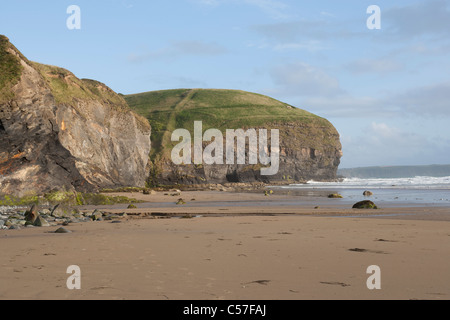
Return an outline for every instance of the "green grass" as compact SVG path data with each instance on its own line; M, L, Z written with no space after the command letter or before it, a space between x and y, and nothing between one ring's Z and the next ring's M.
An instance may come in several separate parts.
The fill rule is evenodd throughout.
M225 129L252 128L260 128L275 129L281 124L290 123L301 126L314 124L319 128L332 127L328 121L309 112L294 107L264 95L242 91L234 90L200 89L177 89L149 92L124 96L129 106L135 111L148 119L152 127L152 149L151 156L152 160L158 160L158 157L164 158L168 156L168 152L175 145L170 140L171 133L178 128L183 128L188 130L193 134L194 121L201 120L203 124L203 131L212 128L217 128L225 134ZM280 132L280 139L284 134Z
M78 79L74 74L67 70L59 67L32 62L32 66L39 71L49 86L55 99L55 102L59 104L68 104L77 109L77 100L98 101L108 106L114 110L121 112L128 112L131 110L122 96L116 93L104 84L95 80L85 79ZM147 132L150 128L148 121L143 117L136 114L137 123L141 130ZM81 116L85 113L81 110L78 110Z
M0 105L6 103L14 98L14 95L11 90L14 85L20 80L20 76L23 68L20 63L18 58L9 52L9 48L14 50L14 48L9 42L8 38L0 34Z
M51 205L62 204L67 206L90 205L110 205L121 204L140 203L141 201L123 196L110 196L99 193L79 193L60 191L56 191L41 195L29 195L21 198L7 195L0 198L0 206L29 206L34 204L39 205Z

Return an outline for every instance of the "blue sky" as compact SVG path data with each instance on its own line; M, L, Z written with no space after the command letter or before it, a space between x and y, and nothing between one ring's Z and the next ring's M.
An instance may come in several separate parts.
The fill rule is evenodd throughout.
M53 1L0 1L0 33L10 38L11 42L31 60L67 68L80 78L91 78L105 83L117 92L126 94L173 88L214 88L237 89L265 94L329 119L341 134L344 156L340 167L383 165L450 164L450 1L438 0L406 1L351 0L335 1L252 0L203 0L145 1L141 0ZM69 30L66 25L68 5L78 5L81 10L81 30ZM377 4L381 10L381 30L367 29L367 7Z

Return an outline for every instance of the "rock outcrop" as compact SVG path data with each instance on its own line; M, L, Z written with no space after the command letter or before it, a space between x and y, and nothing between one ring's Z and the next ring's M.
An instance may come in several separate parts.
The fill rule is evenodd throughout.
M330 181L337 179L336 173L342 156L342 149L339 133L329 121L308 112L263 95L241 91L231 90L181 89L152 92L124 96L130 107L149 119L153 129L152 138L152 172L149 183L167 185L182 184L186 185L215 183L222 184L230 182L250 183L259 182L272 183L276 182L285 183L304 182L309 180ZM223 134L223 146L226 145L226 129L267 129L269 138L273 129L279 129L280 152L278 173L274 175L261 175L262 164L249 165L247 147L245 164L200 164L176 165L171 158L171 152L176 143L171 142L171 134L176 129L183 128L191 132L192 142L194 138L193 121L203 121L203 133L208 129L217 127ZM211 143L203 141L203 149ZM270 142L268 150L272 149Z
M102 188L128 186L144 186L149 170L148 164L150 148L150 126L147 120L132 112L123 98L101 83L96 81L76 78L71 72L61 68L39 64L28 60L12 45L6 37L0 35L0 194L24 195L30 193L42 193L57 189L84 191L93 191Z

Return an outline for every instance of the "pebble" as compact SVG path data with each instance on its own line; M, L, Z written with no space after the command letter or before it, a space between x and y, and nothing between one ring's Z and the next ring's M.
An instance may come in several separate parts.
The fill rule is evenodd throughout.
M57 233L71 233L73 232L63 227L62 227L58 229L54 232Z

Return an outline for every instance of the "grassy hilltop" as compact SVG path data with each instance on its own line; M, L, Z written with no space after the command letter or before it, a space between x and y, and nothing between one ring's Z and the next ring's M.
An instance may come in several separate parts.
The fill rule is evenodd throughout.
M152 126L151 173L149 184L193 183L198 182L221 183L225 181L239 182L264 181L279 181L292 178L299 182L309 178L322 179L334 179L341 154L341 147L338 133L331 123L327 120L304 110L297 108L264 95L237 90L203 89L178 89L149 92L124 96L127 103L135 112L147 118ZM226 129L278 129L280 134L280 169L277 175L260 177L260 165L234 165L197 166L193 165L173 166L170 160L170 152L178 142L171 142L171 133L177 129L186 129L194 134L194 121L202 121L204 131L211 128L219 129L226 137Z
M178 128L184 128L193 133L194 121L202 121L204 130L211 128L217 128L223 132L227 129L267 127L268 124L295 122L301 124L307 124L316 123L322 126L331 126L328 121L309 112L294 107L264 95L242 91L234 90L204 89L178 89L149 92L125 96L125 99L133 110L139 114L146 117L150 122L152 127L152 155L157 154L172 145L170 138L171 132Z

